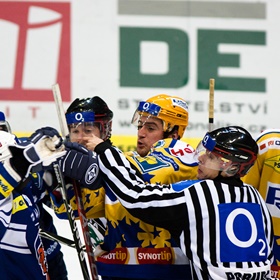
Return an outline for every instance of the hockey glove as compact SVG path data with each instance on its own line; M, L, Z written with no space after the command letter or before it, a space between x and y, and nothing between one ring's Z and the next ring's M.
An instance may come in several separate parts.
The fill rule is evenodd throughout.
M10 145L9 150L11 151L12 157L10 161L11 165L22 178L28 177L30 171L35 172L42 170L48 169L52 163L58 161L56 160L66 154L62 140L57 131L53 129L51 130L47 130L48 134L42 133L42 129L35 132L30 138L32 142L27 141L18 143L15 145Z
M92 190L99 189L102 185L102 178L100 173L96 154L82 146L77 143L66 142L65 145L67 152L65 157L60 160L60 166L63 174L66 176L76 180L80 182L81 186Z
M36 130L30 137L30 141L35 144L36 150L42 160L42 166L44 170L46 166L47 167L48 167L59 158L65 154L65 148L63 144L63 140L61 136L59 134L57 130L51 127L43 127L43 128Z
M39 140L42 144L42 141L44 138L46 143L47 141L47 144L50 150L56 151L62 149L63 149L63 140L61 136L59 134L57 130L51 127L42 127L44 128L37 129L29 138L31 142L35 144L39 142Z

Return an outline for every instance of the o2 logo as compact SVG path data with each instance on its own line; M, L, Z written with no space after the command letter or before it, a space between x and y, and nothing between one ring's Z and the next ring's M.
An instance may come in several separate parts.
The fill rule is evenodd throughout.
M84 122L83 114L81 113L77 113L76 112L75 117L76 122Z
M263 227L262 217L260 205L256 204L240 203L232 203L230 204L221 204L218 206L220 218L220 257L222 262L239 262L248 261L248 260L257 262L266 260L267 256L267 246L266 239Z
M5 38L0 45L0 100L49 101L53 101L52 91L51 89L52 85L58 82L60 85L63 101L71 101L70 75L71 71L70 54L70 3L43 2L35 1L30 2L18 1L0 1L0 32L1 38Z

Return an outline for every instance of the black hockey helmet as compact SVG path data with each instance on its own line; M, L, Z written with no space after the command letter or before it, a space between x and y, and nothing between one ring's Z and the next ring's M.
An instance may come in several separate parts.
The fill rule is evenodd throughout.
M97 96L93 96L95 97L81 99L77 98L71 103L66 112L66 118L68 126L69 126L85 122L86 123L93 123L99 127L102 139L105 140L109 139L111 137L112 125L113 112L109 108L105 101Z
M206 149L215 155L223 159L230 160L235 168L232 168L233 173L229 175L234 175L238 177L241 177L245 175L253 165L257 157L258 151L258 147L256 141L252 137L248 131L241 127L237 126L229 126L220 128L206 134L204 138L201 143Z

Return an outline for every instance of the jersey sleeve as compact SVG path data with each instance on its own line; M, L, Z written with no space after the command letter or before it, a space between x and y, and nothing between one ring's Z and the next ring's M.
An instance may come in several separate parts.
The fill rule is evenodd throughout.
M184 192L175 192L170 185L145 184L145 182L138 176L136 171L132 169L130 163L120 151L104 143L102 143L97 146L95 150L99 156L100 169L102 172L106 183L116 195L122 204L131 214L147 223L153 224L171 231L180 230L180 225L183 220L186 206L184 196Z

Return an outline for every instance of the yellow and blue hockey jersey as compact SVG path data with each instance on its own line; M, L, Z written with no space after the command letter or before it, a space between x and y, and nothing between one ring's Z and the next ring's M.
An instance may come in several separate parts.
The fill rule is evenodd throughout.
M271 214L274 228L274 247L273 251L274 255L274 262L272 268L272 276L275 278L280 278L280 130L273 129L269 130L266 130L259 135L256 140L259 147L259 155L254 165L246 176L242 180L246 183L251 185L258 189L265 201Z
M104 238L104 242L96 252L103 252L97 258L97 265L98 273L103 276L114 277L152 279L190 279L190 274L188 261L184 253L180 248L180 238L174 240L171 236L170 232L164 229L147 224L134 217L123 207L109 188L105 187L94 191L82 188L84 205L87 214L87 218L95 218L105 216L102 213L102 206L104 207L107 224L107 228ZM157 142L153 147L150 153L145 157L141 157L135 152L130 152L125 155L132 165L138 169L147 183L156 183L167 184L188 179L196 179L197 171L197 163L194 159L194 149L189 145L182 141L169 138ZM62 217L65 210L63 205L56 204L55 207L57 214ZM71 206L76 210L75 199L71 198Z

